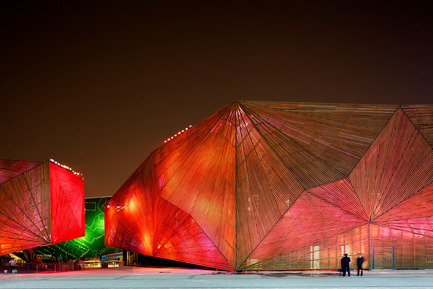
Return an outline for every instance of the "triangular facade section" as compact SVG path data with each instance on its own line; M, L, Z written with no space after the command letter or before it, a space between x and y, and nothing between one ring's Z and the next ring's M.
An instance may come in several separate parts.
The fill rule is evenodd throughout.
M236 164L237 240L237 268L249 256L254 249L302 192L303 188L300 182L293 176L284 159L287 155L284 150L285 137L261 119L256 118L251 112L247 112L242 104L236 112L237 119L236 152L237 157Z
M425 138L429 145L433 148L433 105L402 105L402 109L409 118L414 125L420 132L424 138Z
M29 161L25 160L18 160L0 159L0 184L21 174L41 164L40 162Z
M242 103L249 111L285 136L288 164L292 163L293 173L306 189L341 179L348 176L397 109L397 105L369 105L345 104L297 103L246 101Z
M216 247L209 238L192 218L181 210L176 210L176 212L171 220L173 224L166 228L165 232L157 242L154 256L156 257L174 260L182 260L182 262L197 264L203 266L212 267L230 271L234 269L227 260Z
M360 201L353 187L348 178L340 180L331 183L307 190L310 193L337 207L350 213L367 222L369 221L368 217L365 210Z
M1 246L0 251L1 255L39 246L43 246L80 237L85 234L84 221L84 192L83 179L74 173L51 162L42 163L25 161L9 161L1 160L0 179L8 179L0 184L0 240Z
M362 203L369 217L372 221L409 197L433 181L433 151L424 138L402 110L398 109L390 121L380 134L350 175L349 178Z
M26 171L0 184L0 240L1 246L0 251L0 255L25 249L30 247L47 245L51 242L49 184L49 177L48 164L43 164Z
M161 172L155 164L160 156L156 154L152 154L138 169L107 204L105 211L106 221L106 234L105 241L106 245L136 252L146 255L195 264L202 266L213 267L231 271L233 268L228 261L221 253L209 237L190 215L159 196L160 188L164 182Z
M50 180L51 219L52 237L53 244L85 236L84 200L84 184L81 176L73 174L67 170L59 166L49 162Z
M177 137L174 141L170 141L166 146L172 153L164 155L165 149L161 152L158 150L153 153L155 158L159 160L163 167L171 167L166 171L161 172L159 166L157 175L161 188L158 192L159 196L191 216L232 265L236 257L236 234L235 167L236 163L235 136L236 130L235 105L224 108L214 115ZM184 146L177 143L189 144Z
M374 221L374 224L408 232L415 234L431 237L433 237L433 184L431 184L424 188L393 208L391 210L384 214Z

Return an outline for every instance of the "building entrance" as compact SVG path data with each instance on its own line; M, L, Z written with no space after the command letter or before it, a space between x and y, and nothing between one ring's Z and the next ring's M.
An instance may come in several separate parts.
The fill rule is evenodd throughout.
M372 269L394 269L394 247L372 247Z

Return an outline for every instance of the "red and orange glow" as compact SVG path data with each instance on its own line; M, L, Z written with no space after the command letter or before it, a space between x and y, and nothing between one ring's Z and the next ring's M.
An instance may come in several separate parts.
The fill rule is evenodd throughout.
M366 258L368 266L387 268L391 249L395 268L421 268L433 267L428 261L433 255L431 244L433 240L433 105L408 106L261 102L242 101L233 103L166 143L150 155L113 197L106 208L106 245L133 251L148 255L228 270L275 269L334 269L339 267L339 260L345 252L353 257L360 253Z
M84 213L84 191L83 178L51 162L41 163L22 161L0 160L0 179L4 180L0 185L0 245L0 255L34 247L53 244L84 236L85 232Z

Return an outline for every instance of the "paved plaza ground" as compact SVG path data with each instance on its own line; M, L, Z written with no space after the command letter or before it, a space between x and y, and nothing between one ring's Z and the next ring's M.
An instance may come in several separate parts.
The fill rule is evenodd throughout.
M348 288L352 289L361 288L433 288L433 270L387 271L367 271L363 277L358 277L354 274L350 277L343 277L333 272L318 271L314 272L280 272L276 271L268 272L251 272L239 274L233 274L225 272L208 270L169 268L152 268L124 267L117 269L96 269L55 273L21 274L0 274L0 288L13 288L17 289L26 288L108 288L159 288L163 289L180 288L248 288L252 289L259 288Z

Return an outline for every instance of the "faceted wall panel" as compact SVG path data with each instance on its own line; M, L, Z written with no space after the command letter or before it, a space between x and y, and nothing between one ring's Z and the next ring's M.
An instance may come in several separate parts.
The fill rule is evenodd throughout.
M12 160L0 159L0 184L29 170L39 165L41 164L38 162L29 161L21 160Z
M227 108L208 120L213 126L204 125L208 128L201 136L198 143L193 147L185 147L176 152L184 156L180 162L180 166L171 175L163 172L159 178L165 184L159 192L160 196L192 217L206 234L210 237L215 245L232 264L235 260L235 250L236 246L235 231L235 173L236 155L235 144L235 117L233 112ZM169 154L163 158L162 162L169 164L178 161ZM196 128L200 129L201 125L188 130L188 135L195 133ZM207 177L216 175L221 176L215 179ZM159 155L157 150L154 155ZM191 149L192 153L188 154Z
M84 236L84 230L84 208L84 198L83 179L69 171L50 162L37 165L33 162L1 160L3 164L7 163L13 166L7 166L7 170L17 172L13 178L8 171L4 182L0 184L0 255L38 246L42 246L60 242L69 239Z
M432 149L417 129L401 109L399 109L356 167L349 177L351 182L371 220L373 220L424 187L433 181L433 153Z
M81 237L84 235L83 228L85 228L84 205L84 186L83 179L79 176L72 173L50 162L50 190L51 194L50 198L51 204L51 216L52 238L53 243L57 243Z
M237 243L242 245L237 248L237 267L243 262L280 218L288 208L297 198L303 189L301 184L287 168L286 162L278 150L283 150L284 137L266 126L266 124L248 115L239 107L237 111L238 129L236 143L237 162L236 169L236 197L237 207L236 211L237 239Z
M389 260L389 253L400 267L416 268L429 267L430 241L433 236L433 152L432 147L433 105L400 106L396 105L367 105L241 101L232 103L192 128L178 133L150 155L112 198L106 208L106 243L111 246L163 258L229 270L272 269L335 269L339 267L339 259L346 253L354 259L359 252L367 259L366 266L388 266L388 262L379 262L379 257Z
M161 186L161 176L154 165L155 155L151 155L134 174L110 200L105 207L105 244L111 247L120 248L151 256L186 262L204 266L219 268L225 270L230 270L232 267L227 260L191 216L173 205L158 195L157 188Z
M432 127L433 119L433 105L406 105L401 107L402 109L429 144L433 148L433 125Z
M338 207L331 203L308 192L303 192L294 204L268 234L251 255L247 261L246 265L252 264L260 260L266 260L273 256L282 254L329 237L362 225L366 223L366 221ZM246 264L241 264L242 268Z
M51 239L51 221L50 214L49 165L45 163L16 176L1 184L0 185L0 242L1 246L0 251L1 255L25 249L30 247L46 245L50 243Z
M368 105L334 104L295 103L256 102L246 102L245 107L255 116L263 120L276 131L282 132L286 140L285 146L293 148L289 155L296 165L309 169L310 173L295 168L293 172L304 185L304 188L309 188L345 177L349 174L394 113L398 106L392 105Z
M431 237L433 237L433 184L431 184L393 208L389 211L378 218L374 222L375 224L406 232Z

